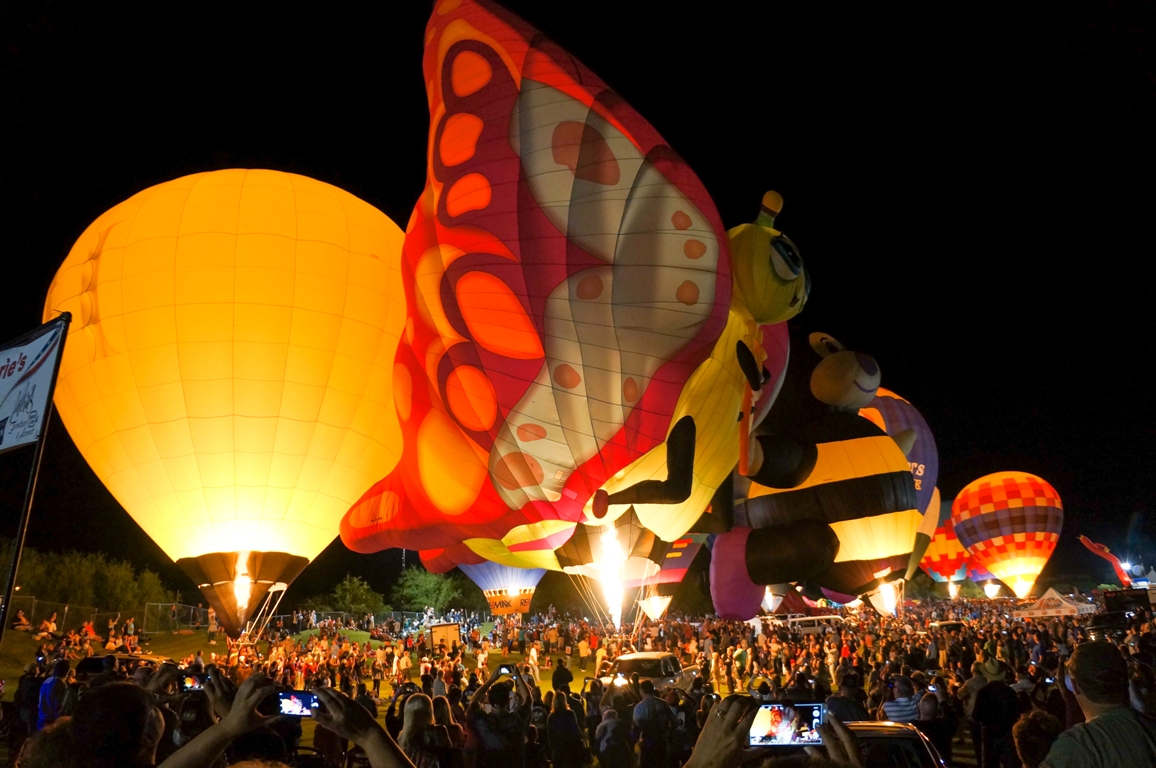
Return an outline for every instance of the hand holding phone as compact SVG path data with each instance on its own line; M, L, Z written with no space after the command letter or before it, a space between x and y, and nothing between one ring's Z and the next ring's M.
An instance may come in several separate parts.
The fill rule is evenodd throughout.
M794 746L817 745L822 743L818 728L826 722L826 706L822 703L803 703L790 706L779 703L763 703L756 714L749 733L749 743L750 747L775 746Z
M281 691L278 696L280 714L295 717L313 717L319 705L316 693L301 691Z
M208 677L206 673L187 673L181 676L181 691L186 692L202 690Z

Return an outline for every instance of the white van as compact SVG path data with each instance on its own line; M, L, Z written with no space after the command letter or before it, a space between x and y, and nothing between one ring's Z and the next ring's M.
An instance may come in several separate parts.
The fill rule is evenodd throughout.
M809 616L788 618L785 625L789 632L807 635L834 633L838 633L844 624L843 618L837 615L824 615L822 616Z

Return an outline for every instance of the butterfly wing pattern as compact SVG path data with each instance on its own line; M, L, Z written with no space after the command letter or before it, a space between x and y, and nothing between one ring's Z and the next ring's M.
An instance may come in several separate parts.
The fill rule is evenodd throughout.
M342 540L357 552L399 547L427 550L427 563L477 561L464 544L488 557L509 553L512 564L557 567L554 552L590 514L593 494L667 440L686 383L712 351L728 323L732 284L726 232L703 184L649 124L584 66L511 13L481 0L441 0L426 29L424 64L431 119L427 158L427 183L407 227L402 262L409 316L395 365L394 395L405 443L397 469L376 484L348 511L341 525ZM672 542L687 530L683 526L658 533ZM608 522L628 509L611 507Z

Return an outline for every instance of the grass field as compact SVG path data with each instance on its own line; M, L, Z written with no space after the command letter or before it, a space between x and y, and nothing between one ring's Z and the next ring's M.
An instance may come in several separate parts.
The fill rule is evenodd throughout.
M11 701L25 664L34 660L36 651L40 643L26 633L6 631L0 646L0 680L4 680L4 700ZM179 659L202 650L207 661L211 651L225 652L226 646L222 638L216 646L209 645L206 629L184 634L174 634L167 632L152 633L149 643L143 646L143 652ZM370 638L368 632L350 631L345 633L355 642L364 643ZM543 667L541 671L542 682L540 686L544 692L550 688L549 679L551 670ZM494 650L491 654L490 670L494 669L501 652ZM387 700L392 694L392 687L383 682L382 695ZM515 653L510 656L510 663L522 663L524 659L523 655ZM305 640L313 631L297 634L296 639ZM483 634L489 633L491 625L482 625ZM572 665L577 680L581 681L581 673ZM467 667L473 669L472 658L467 660ZM417 665L415 661L413 673L417 678Z

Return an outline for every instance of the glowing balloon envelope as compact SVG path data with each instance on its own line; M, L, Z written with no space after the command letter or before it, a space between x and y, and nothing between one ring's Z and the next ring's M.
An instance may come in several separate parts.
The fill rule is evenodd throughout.
M672 596L655 595L639 600L639 604L646 616L652 620L659 620L668 608L672 600Z
M476 584L481 588L489 603L491 613L495 615L506 615L514 613L528 613L533 595L537 585L545 574L545 569L528 569L514 568L490 562L484 562L480 564L463 564L458 567Z
M1055 547L1062 528L1063 516L1062 501L1053 486L1037 476L1021 472L1000 472L980 478L967 485L957 496L952 506L952 517L955 533L971 554L976 566L987 570L1021 597L1027 596Z
M868 406L860 410L860 415L870 420L894 438L905 439L914 438L914 442L906 453L912 472L917 498L917 508L922 512L929 511L938 476L938 452L933 434L919 411L906 400L893 392L881 387L876 396ZM937 506L934 513L940 513Z
M971 556L955 534L954 525L952 521L952 502L940 502L938 521L930 542L920 563L921 567L937 582L958 582L967 578L968 566Z
M785 321L802 309L807 281L798 253L772 225L778 204L759 213L759 221L727 232L703 184L648 123L575 59L516 16L489 3L451 0L438 4L427 26L423 69L431 113L426 185L407 227L402 263L410 299L405 338L397 357L395 397L403 435L402 457L395 471L364 494L342 522L342 538L351 549L366 552L399 545L424 550L465 543L486 560L536 549L548 559L574 525L632 513L667 543L688 532L737 463L745 378L735 347L744 344L762 369L761 325Z
M399 269L403 232L380 211L338 188L305 177L275 171L238 169L191 175L146 189L100 216L75 243L49 288L44 317L69 309L73 315L55 399L63 421L88 464L138 524L201 586L227 632L236 633L247 612L274 582L290 582L336 535L341 515L370 485L394 467L401 435L392 397L393 360L406 315Z

